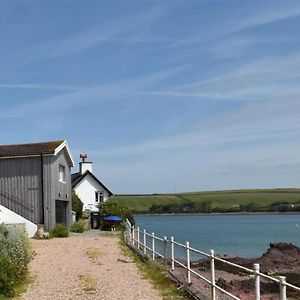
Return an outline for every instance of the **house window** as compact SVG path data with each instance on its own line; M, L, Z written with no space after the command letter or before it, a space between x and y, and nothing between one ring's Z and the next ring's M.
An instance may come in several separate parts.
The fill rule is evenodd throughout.
M59 165L59 180L60 182L64 182L65 184L65 167L63 165Z
M96 191L95 194L95 201L97 202L101 202L99 203L103 202L104 199L103 192L99 191Z

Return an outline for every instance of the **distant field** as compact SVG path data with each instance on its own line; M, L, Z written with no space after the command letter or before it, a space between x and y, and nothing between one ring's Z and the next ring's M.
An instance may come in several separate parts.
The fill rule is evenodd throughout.
M201 192L196 192L172 194L158 194L136 195L114 195L111 199L116 201L123 205L128 207L136 213L147 213L152 205L167 205L174 204L178 205L190 203L194 203L196 205L201 205L201 203L209 203L211 209L229 210L238 205L242 207L252 204L255 205L258 211L270 210L271 204L275 202L287 202L293 204L297 207L300 207L300 189L259 189L255 190L233 190L223 191Z

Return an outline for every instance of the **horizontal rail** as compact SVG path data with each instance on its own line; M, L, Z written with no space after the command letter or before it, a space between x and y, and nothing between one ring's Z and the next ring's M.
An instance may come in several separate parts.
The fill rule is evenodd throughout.
M214 256L214 259L218 261L222 262L226 264L240 269L253 274L254 272L254 270L247 268L237 264L231 262L223 259L216 256Z
M186 266L182 263L181 262L174 259L174 262L183 267L184 268L186 268Z
M145 248L151 252L162 258L165 258L163 255L156 251L152 251L154 250L150 247L146 245L146 246L141 242L143 241L138 241L138 239L134 238L131 239L137 243L139 242L140 247ZM163 238L162 241L164 241Z
M289 283L285 282L285 286L289 287L300 292L300 287L298 287Z
M186 279L188 284L192 283L191 276L192 273L194 281L197 277L211 286L211 300L217 300L216 290L235 300L241 300L237 297L216 284L215 281L215 262L220 262L228 266L230 266L249 274L253 279L255 298L257 300L261 299L260 292L260 278L263 278L278 284L280 289L279 296L279 300L286 300L286 287L290 288L300 293L300 288L285 281L285 277L283 276L274 277L260 272L259 268L259 264L254 264L252 269L243 266L229 261L214 255L214 251L211 250L210 254L191 247L188 242L184 244L177 242L172 236L170 239L158 237L153 233L147 233L146 230L141 230L137 227L131 226L130 222L126 219L126 228L125 235L127 242L129 241L146 255L148 255L147 251L151 253L152 259L154 261L156 257L160 257L166 260L168 255L171 255L171 267L173 272L176 267L180 266L186 270ZM210 263L210 279L207 278L193 269L191 267L190 253L194 253L199 254L207 258ZM187 253L185 258L182 262L175 258L175 248L178 252L178 247L182 248ZM157 248L156 242L163 242ZM163 250L163 254L159 252Z
M210 257L210 255L206 253L191 247L189 247L190 250L195 253L200 254L207 257Z
M181 247L186 248L186 245L179 243L174 241L174 243L173 241L174 245L180 246Z
M198 277L200 278L207 283L211 284L211 281L202 275L198 273L192 269L191 268L191 273L192 273Z
M232 294L224 289L216 285L214 285L214 287L225 294L233 299L238 300L239 300L241 299L237 297Z
M154 236L151 234L146 232L144 233L144 231L140 230L139 230L136 228L134 228L134 231L139 233L143 235L144 234L147 236L153 238L153 237L157 240L164 242L164 239L156 236Z

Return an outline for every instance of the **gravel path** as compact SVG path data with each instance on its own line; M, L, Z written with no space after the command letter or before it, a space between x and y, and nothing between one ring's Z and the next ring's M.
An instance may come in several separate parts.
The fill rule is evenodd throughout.
M99 236L97 237L70 237L65 239L33 240L33 248L36 254L30 266L31 272L35 278L34 282L29 286L27 291L22 298L30 300L41 299L103 299L150 300L162 299L158 291L154 289L149 281L143 279L137 267L129 257L123 255L120 249L118 237Z

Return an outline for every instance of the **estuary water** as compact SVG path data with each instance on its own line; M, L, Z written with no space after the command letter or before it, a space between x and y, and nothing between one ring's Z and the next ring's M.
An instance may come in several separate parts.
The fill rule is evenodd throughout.
M261 256L267 249L270 243L283 242L290 242L300 247L300 215L287 215L283 214L277 215L226 215L221 215L135 215L136 225L150 233L154 232L156 236L162 237L166 236L169 238L174 235L175 241L182 243L189 241L191 247L208 253L210 249L214 249L216 253L222 255L227 254L232 255L236 255L249 258Z

